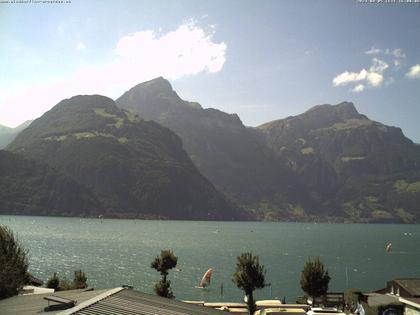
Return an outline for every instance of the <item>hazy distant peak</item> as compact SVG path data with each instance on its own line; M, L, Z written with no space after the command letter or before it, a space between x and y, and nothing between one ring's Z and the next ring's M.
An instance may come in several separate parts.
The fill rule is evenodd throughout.
M143 82L131 88L129 92L134 93L139 95L143 94L146 96L170 96L179 98L175 91L173 89L169 81L162 77L158 77L149 81Z

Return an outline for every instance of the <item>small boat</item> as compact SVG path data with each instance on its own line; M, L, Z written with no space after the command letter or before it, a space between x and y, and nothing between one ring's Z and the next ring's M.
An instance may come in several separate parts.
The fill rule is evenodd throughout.
M388 253L392 251L392 243L391 242L387 244L386 248L386 252Z
M210 286L212 274L213 273L213 269L211 268L209 268L204 274L198 286L198 288L205 288Z

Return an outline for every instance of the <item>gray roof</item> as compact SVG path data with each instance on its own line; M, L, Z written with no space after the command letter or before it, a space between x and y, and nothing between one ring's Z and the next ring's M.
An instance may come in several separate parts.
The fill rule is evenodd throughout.
M224 312L201 306L194 305L170 299L160 297L128 289L121 289L121 290L110 295L98 301L92 301L92 304L88 305L89 301L85 302L86 306L81 309L74 312L70 309L61 313L61 314L66 315L72 314L77 315L101 315L105 314L122 315L208 315L216 315L225 314Z
M224 312L210 308L189 304L171 299L168 299L124 288L114 288L116 289L98 290L87 291L85 290L76 290L56 292L52 294L41 294L17 296L2 300L0 300L0 315L54 315L111 315L184 315L216 315L225 314ZM65 310L44 312L44 308L48 306L48 302L43 298L51 295L58 296L67 299L77 301L76 307Z
M402 287L413 297L420 297L420 278L402 278L398 279L393 280L400 285Z
M0 315L38 315L40 314L51 315L59 313L61 311L57 311L43 312L44 308L48 306L48 302L43 298L48 296L53 295L72 300L76 300L78 304L91 299L96 296L109 290L94 290L90 291L82 290L70 290L68 291L64 291L45 294L23 295L16 296L2 300L0 300Z

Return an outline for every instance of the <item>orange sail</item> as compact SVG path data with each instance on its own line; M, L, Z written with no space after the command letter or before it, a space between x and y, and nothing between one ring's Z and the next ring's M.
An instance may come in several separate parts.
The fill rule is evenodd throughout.
M213 273L213 269L211 268L209 268L204 274L199 284L199 287L204 288L204 287L208 287L210 285L212 273Z

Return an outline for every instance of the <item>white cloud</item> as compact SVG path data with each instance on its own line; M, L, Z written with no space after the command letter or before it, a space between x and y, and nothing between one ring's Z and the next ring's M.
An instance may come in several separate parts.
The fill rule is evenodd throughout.
M333 80L333 85L337 87L347 85L353 83L359 83L351 90L354 92L362 92L365 88L365 83L372 87L379 87L382 83L384 79L383 73L389 66L386 62L375 57L372 60L372 65L369 70L363 69L359 72L350 72L346 71L336 76Z
M378 54L382 53L382 50L374 47L373 46L367 51L365 51L365 54L372 55Z
M86 45L82 42L78 42L76 46L76 50L81 51L86 49Z
M363 84L359 84L355 86L353 90L353 92L354 92L358 93L363 91L365 87L364 86Z
M368 50L364 52L366 53L364 54L371 55L382 55L382 57L386 57L387 59L391 59L390 61L393 65L393 70L399 70L401 67L402 62L401 60L407 57L406 56L406 55L401 48L389 49L390 48L383 49L377 48L373 46Z
M384 61L377 58L373 58L372 61L372 65L370 68L370 72L382 73L385 70L390 66Z
M387 48L383 50L384 49L377 48L373 46L368 50L364 52L366 53L364 54L371 55L378 55L380 54L385 55L392 56L396 58L405 58L406 56L402 49L400 48L391 49Z
M162 35L151 30L137 32L120 38L116 44L114 51L114 59L107 64L96 66L86 66L78 70L73 77L65 80L57 81L52 84L26 87L8 96L0 106L1 116L1 122L10 125L15 125L25 120L34 118L42 114L61 100L79 94L99 94L116 97L124 91L139 83L159 76L174 79L203 72L214 73L221 71L226 60L225 55L227 45L223 42L217 43L213 41L214 30L205 31L190 21L181 25L175 30ZM81 49L86 46L81 43L75 47Z
M412 66L408 72L407 71L406 76L412 79L420 78L420 64L415 64L417 65Z
M160 75L170 78L176 78L185 75L189 75L196 74L203 71L210 72L217 72L221 70L225 62L226 43L212 43L212 34L206 34L202 28L196 27L192 22L179 26L176 31L170 32L158 38L153 31L143 31L121 38L117 44L115 51L118 56L118 65L123 67L130 63L128 70L133 73L133 67L140 73L149 77Z
M405 53L403 53L402 49L398 48L396 49L394 49L391 54L395 57L398 58L404 58L406 57Z

